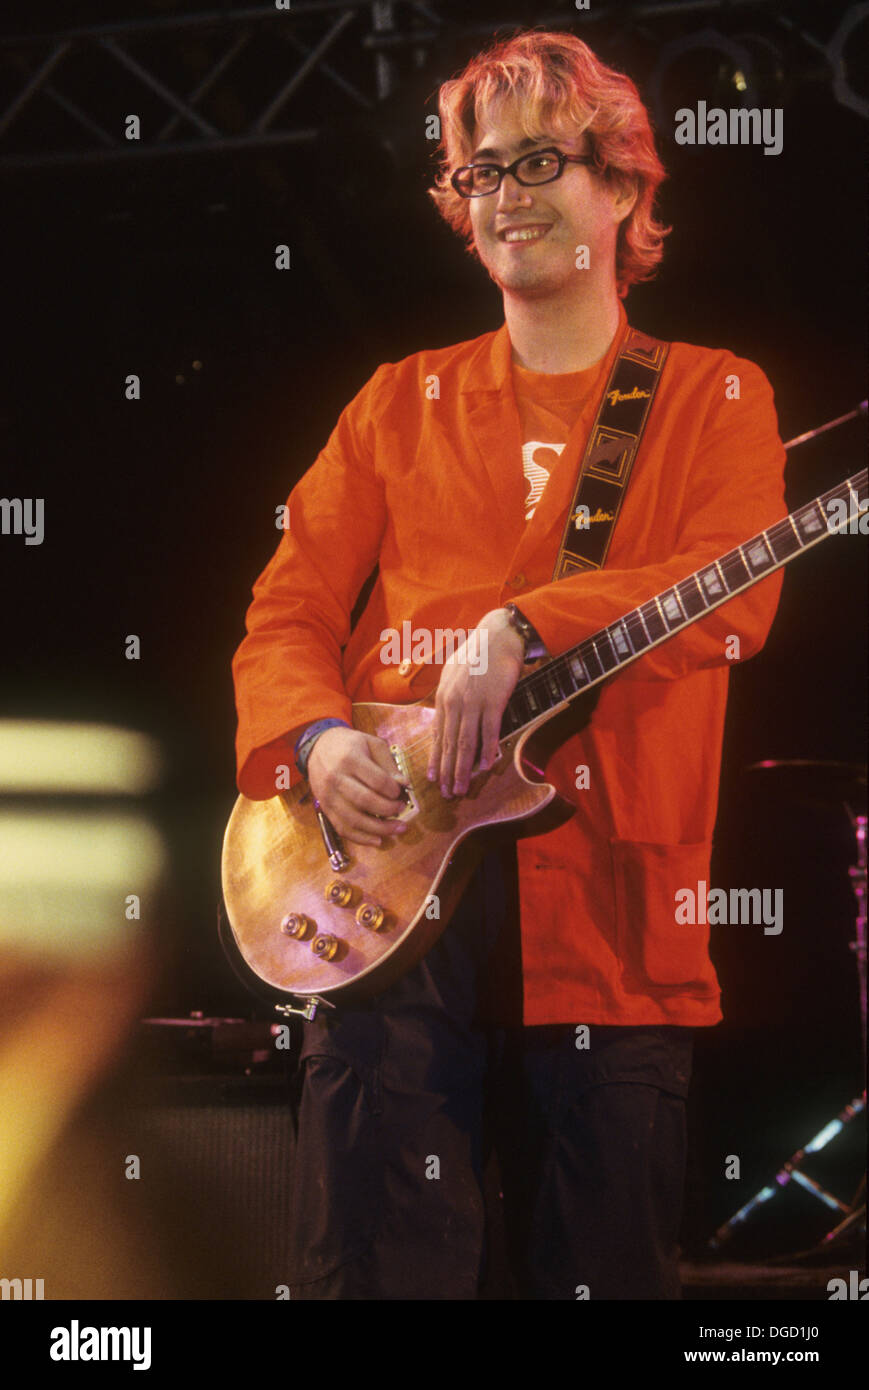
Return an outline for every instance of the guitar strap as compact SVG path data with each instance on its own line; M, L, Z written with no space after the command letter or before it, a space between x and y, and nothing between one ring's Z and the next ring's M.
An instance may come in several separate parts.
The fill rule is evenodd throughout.
M603 567L667 354L669 345L628 326L614 362L585 449L574 498L568 517L553 575L555 581L577 572Z

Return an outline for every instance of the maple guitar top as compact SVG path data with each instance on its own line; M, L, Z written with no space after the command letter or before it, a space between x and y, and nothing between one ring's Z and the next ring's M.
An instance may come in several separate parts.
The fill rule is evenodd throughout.
M379 848L339 842L347 865L333 869L311 792L306 780L264 802L238 797L226 829L222 859L223 893L234 946L246 967L271 990L301 997L376 993L422 958L444 929L480 853L460 845L473 830L521 820L536 813L557 797L553 786L528 779L513 756L533 731L530 727L501 743L502 755L489 771L475 775L465 797L446 800L426 776L434 707L429 703L411 705L358 704L353 707L353 727L383 739L393 752L399 777L409 788L408 805L402 815L409 827L401 837L386 837Z

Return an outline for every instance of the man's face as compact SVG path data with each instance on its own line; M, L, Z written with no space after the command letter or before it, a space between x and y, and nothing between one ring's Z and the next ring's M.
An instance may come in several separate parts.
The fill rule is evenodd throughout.
M559 180L532 187L520 186L512 175L505 176L497 192L468 200L476 252L501 290L523 298L544 298L577 288L577 278L590 273L576 268L577 247L587 246L595 281L603 267L614 267L618 224L629 214L635 197L606 182L588 166L567 163ZM565 154L582 155L590 153L589 138L554 128L543 132L540 139L529 139L519 121L515 103L506 101L485 111L475 131L474 148L469 162L508 165L523 154L550 146Z

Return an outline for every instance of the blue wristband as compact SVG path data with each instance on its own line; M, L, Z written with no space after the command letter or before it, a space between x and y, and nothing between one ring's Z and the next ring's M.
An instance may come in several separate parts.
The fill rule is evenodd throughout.
M333 717L319 720L306 727L294 745L293 753L296 766L302 777L307 777L307 770L308 760L315 744L320 735L330 728L335 727L351 727L345 720Z

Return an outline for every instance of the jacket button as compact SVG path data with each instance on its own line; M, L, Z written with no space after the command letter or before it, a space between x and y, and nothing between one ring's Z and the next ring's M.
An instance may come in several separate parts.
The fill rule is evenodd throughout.
M521 572L510 581L512 587L518 589L524 586L526 582L526 576Z
M406 659L400 663L397 669L399 675L403 677L407 676L412 670L412 662Z

